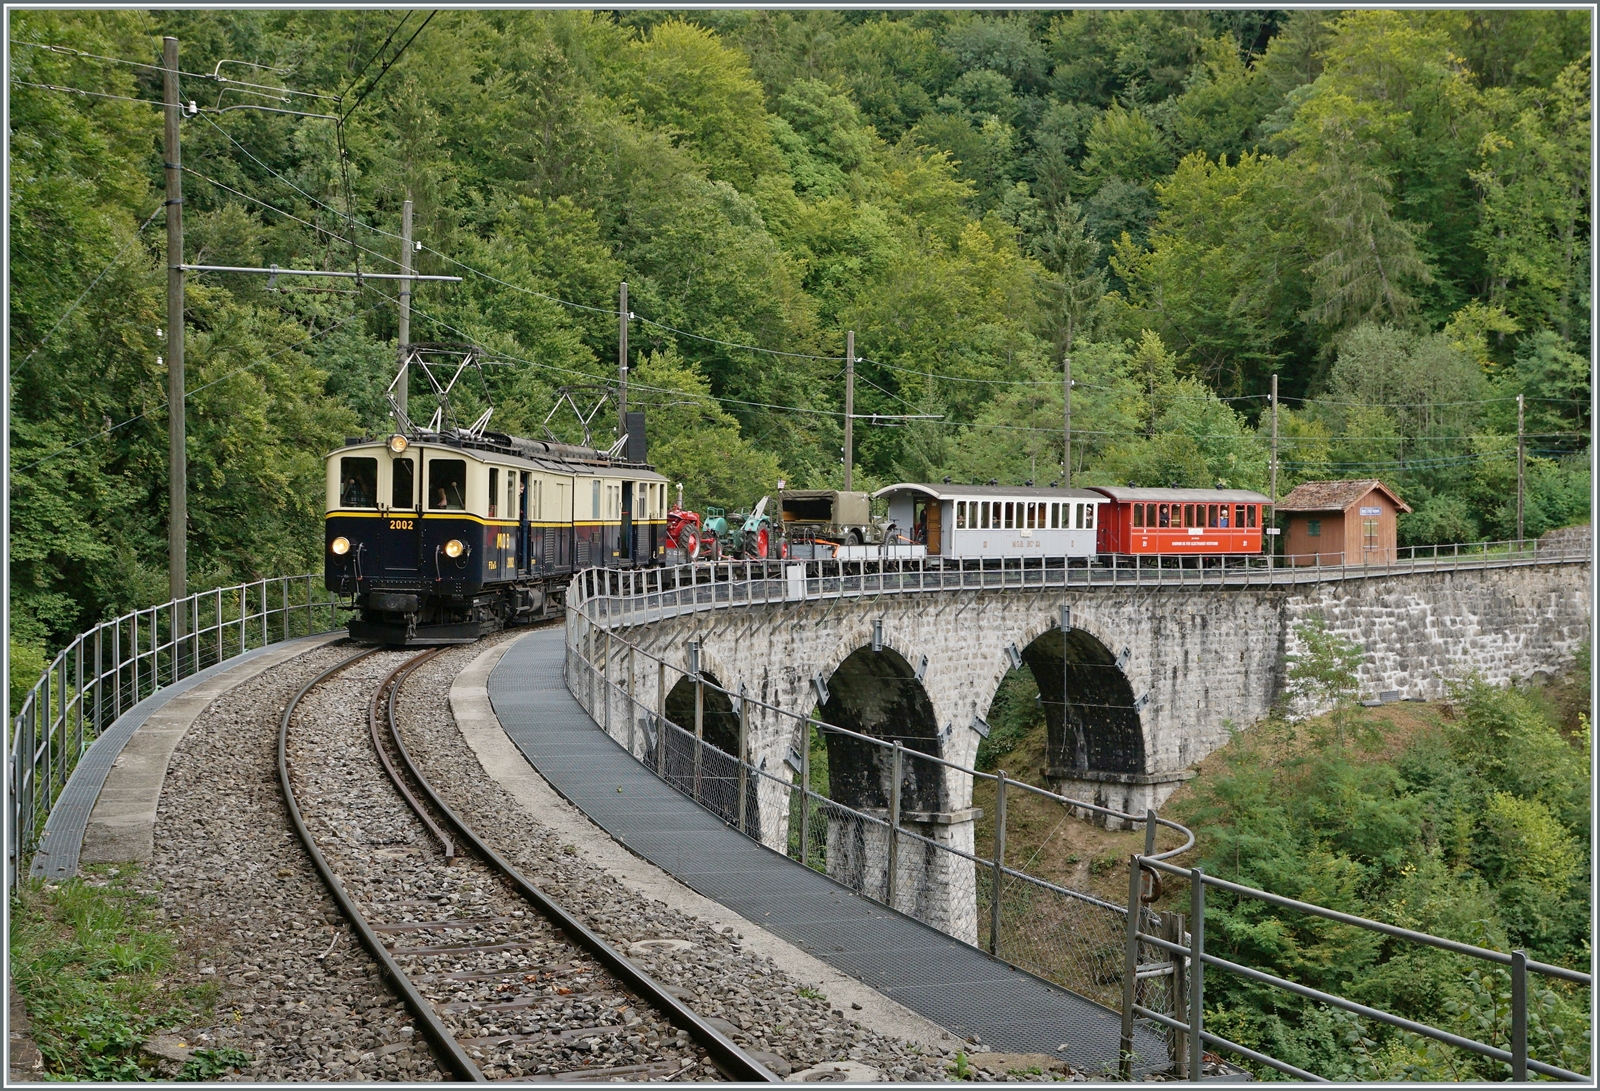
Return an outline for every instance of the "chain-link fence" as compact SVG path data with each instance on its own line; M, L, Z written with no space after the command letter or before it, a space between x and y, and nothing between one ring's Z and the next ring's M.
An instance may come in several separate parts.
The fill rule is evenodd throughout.
M12 721L7 776L9 812L8 883L14 889L53 804L86 748L123 713L159 689L253 648L334 628L339 624L337 601L324 589L321 574L269 579L208 591L130 613L95 626L59 652L28 693Z
M973 782L994 781L1000 809L1006 792L1028 791L1071 811L1092 813L1150 829L1146 847L1153 851L1154 826L1163 825L1183 837L1183 845L1160 856L1174 857L1194 843L1186 829L1152 814L1129 815L957 764L894 741L886 741L786 711L718 686L700 672L693 646L686 669L668 663L591 619L576 588L568 596L567 686L601 727L670 785L761 842L856 892L1082 995L1119 1009L1126 959L1127 907L1041 878L1005 862L1006 834L1002 820L991 843L975 845L973 810L951 809L951 799L970 799ZM825 755L830 735L868 749L867 803L840 801L829 770L814 768L813 751ZM777 770L751 763L748 726L753 712L793 723L788 733L800 739ZM732 754L706 740L711 705L732 709L739 726ZM683 681L693 687L693 722L679 724L665 715L668 691ZM1159 975L1140 978L1139 997L1165 1006L1170 1003Z
M1545 975L1560 987L1588 992L1589 975L1337 913L1208 877L1170 862L1194 843L1189 831L1152 813L1129 815L949 762L896 741L881 740L788 712L722 689L700 673L693 644L687 671L651 655L607 626L669 615L670 587L641 574L585 573L568 593L568 685L602 725L671 783L756 839L859 893L1123 1014L1123 1077L1154 1070L1215 1073L1216 1050L1300 1080L1325 1078L1221 1037L1203 1027L1204 977L1208 965L1316 1001L1348 1021L1359 1047L1387 1027L1502 1066L1517 1079L1531 1072L1568 1080L1588 1078L1530 1056L1529 1019L1539 1037L1538 1004L1529 1000L1528 973ZM1498 965L1494 971L1507 979L1502 1041L1482 1042L1384 1013L1205 953L1203 896L1181 911L1184 880L1377 931ZM1006 859L1006 800L1027 792L1079 815L1096 814L1145 831L1145 852L1130 860L1128 896L1124 902L1049 881ZM684 679L694 686L702 721L710 693L738 712L739 732L732 754L664 716L666 691ZM846 737L881 775L849 805L839 799L828 768L813 769L831 735ZM752 712L793 722L790 735L799 740L777 771L751 765L747 730ZM993 840L974 844L975 823L951 809L951 799L972 799L972 786L987 781L993 785ZM753 585L724 590L711 583L690 584L689 600L759 602L780 583L752 572ZM1159 825L1183 835L1181 847L1156 854L1154 834ZM1134 1056L1134 1042L1148 1040L1147 1031L1165 1043L1164 1057ZM1162 911L1153 910L1162 874L1175 886ZM626 579L638 580L640 599L629 600Z

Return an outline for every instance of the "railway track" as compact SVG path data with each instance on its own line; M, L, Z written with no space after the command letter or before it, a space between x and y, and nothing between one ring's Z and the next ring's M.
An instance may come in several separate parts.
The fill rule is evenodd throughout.
M398 730L395 706L408 676L443 649L414 654L378 649L358 652L312 678L289 702L279 723L278 776L294 827L336 904L417 1021L444 1069L463 1081L521 1082L716 1079L777 1083L775 1075L518 873L443 802L411 759Z

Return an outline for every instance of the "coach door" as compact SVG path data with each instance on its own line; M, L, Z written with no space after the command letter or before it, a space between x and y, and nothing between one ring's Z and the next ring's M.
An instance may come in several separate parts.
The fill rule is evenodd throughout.
M523 470L520 474L520 482L518 492L518 527L516 557L517 572L521 575L526 575L530 567L530 473Z
M633 552L633 515L635 484L631 481L621 482L620 522L617 554L621 564L631 561Z

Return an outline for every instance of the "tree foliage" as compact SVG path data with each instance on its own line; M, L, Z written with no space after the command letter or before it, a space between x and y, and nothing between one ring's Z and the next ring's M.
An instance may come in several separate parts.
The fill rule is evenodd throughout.
M1065 458L1061 363L1073 362L1073 481L1266 487L1265 388L1275 372L1292 409L1280 414L1281 486L1316 477L1381 476L1417 509L1401 523L1408 542L1513 533L1508 477L1516 394L1527 400L1529 532L1587 519L1590 89L1586 25L1577 12L670 12L440 11L415 38L399 11L287 11L22 12L13 27L14 51L11 121L13 584L17 636L33 648L57 643L98 617L163 596L166 489L161 117L159 71L96 58L153 63L165 33L180 38L185 72L248 60L257 79L342 100L293 98L302 114L219 109L264 101L186 76L184 94L207 108L183 123L188 260L216 264L395 269L401 202L414 199L419 271L463 275L461 285L418 284L413 301L414 339L479 341L497 361L471 398L493 402L501 428L538 433L563 387L614 375L617 283L629 282L635 367L663 375L649 405L656 448L690 495L739 507L786 479L805 486L841 482L844 331L857 332L857 479L1058 480ZM317 565L318 456L347 434L383 430L397 331L392 287L207 274L189 278L191 573L196 587ZM30 85L81 88L123 98L79 96Z

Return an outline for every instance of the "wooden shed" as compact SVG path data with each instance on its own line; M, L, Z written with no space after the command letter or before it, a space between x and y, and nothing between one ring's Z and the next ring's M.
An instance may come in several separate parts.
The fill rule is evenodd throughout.
M1378 479L1306 482L1298 486L1277 505L1277 513L1286 516L1284 554L1294 565L1391 563L1397 558L1397 514L1413 510Z

